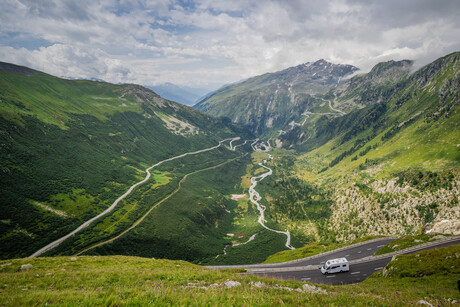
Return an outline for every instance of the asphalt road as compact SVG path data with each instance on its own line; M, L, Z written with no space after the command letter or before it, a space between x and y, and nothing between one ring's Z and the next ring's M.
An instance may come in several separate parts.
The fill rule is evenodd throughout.
M298 260L278 263L266 264L240 265L232 265L210 266L207 267L217 269L238 268L278 268L295 267L313 265L321 265L329 259L345 257L350 261L366 257L371 256L380 248L393 241L396 237L391 237L389 238L382 238L375 240L364 242L339 249L335 251L328 252Z
M312 265L312 263L299 265L301 264L297 263L293 266L281 266L276 268L284 270L282 271L258 271L265 268L256 268L250 269L249 274L274 278L279 279L292 279L310 282L337 285L355 283L363 281L375 272L383 269L392 259L392 255L382 258L378 258L374 259L370 258L361 260L360 259L372 255L376 250L368 250L369 245L362 245L360 253L358 248L353 248L349 250L345 250L329 254L327 256L314 259L312 261L318 264L317 260L326 261L323 259L330 259L342 257L349 254L349 260L355 260L350 265L350 271L346 272L328 275L323 275L320 271L320 265L302 270L298 267L306 265ZM454 240L440 243L434 246L430 246L414 251L403 252L402 254L409 254L424 250L443 247L460 244L460 237ZM381 240L378 245L383 244ZM272 265L271 269L275 269ZM292 271L288 269L292 267ZM363 257L358 256L363 254Z
M345 257L349 261L364 258L372 255L381 248L394 240L394 238L389 238L378 241L368 243L364 243L363 245L352 247L331 254L323 255L318 255L318 257L308 259L301 261L284 263L274 264L269 267L295 267L313 265L321 265L325 263L329 259Z
M341 273L326 275L322 274L319 268L320 266L313 270L295 271L271 272L264 272L258 273L254 271L249 274L279 279L292 279L310 282L336 285L354 283L360 282L364 280L375 272L384 268L390 261L391 257L379 260L350 265L350 271Z

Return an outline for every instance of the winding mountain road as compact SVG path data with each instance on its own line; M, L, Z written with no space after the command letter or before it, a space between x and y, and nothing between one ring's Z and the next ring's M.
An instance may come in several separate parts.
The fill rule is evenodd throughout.
M348 114L338 109L335 109L332 105L330 99L329 101L329 105L330 109L337 112L343 114L341 115L345 115Z
M263 160L263 163L258 163L258 165L268 170L269 171L257 176L251 178L252 185L250 186L249 191L250 201L256 206L259 213L258 223L263 227L268 230L277 233L286 235L287 239L285 245L288 249L295 249L290 243L291 239L289 231L281 231L272 229L265 225L266 221L264 215L266 208L265 206L260 204L259 202L262 198L259 193L255 189L258 182L271 175L272 175L273 171L268 167L263 164L267 162L267 160ZM269 159L273 159L273 158L269 153Z
M222 163L213 166L198 170L192 172L187 174L179 181L178 186L175 190L162 199L157 202L140 218L129 227L119 234L111 238L101 242L95 244L81 251L76 254L77 256L82 254L97 247L110 243L116 240L124 235L140 224L152 211L167 200L180 191L182 187L182 183L190 176L201 172L217 168L236 160L243 156L231 159L230 159Z
M151 175L150 170L166 162L174 160L190 155L194 155L205 152L217 149L221 146L223 142L232 141L240 138L239 137L235 138L230 138L219 141L218 145L200 150L192 152L185 153L174 157L163 160L153 165L146 169L147 176L143 180L138 182L130 187L127 191L113 202L111 206L96 216L90 219L68 234L54 241L32 254L29 258L37 257L50 250L56 247L73 235L88 227L93 222L114 210L118 203L125 198L137 187L141 185L150 179Z
M268 277L280 279L292 279L311 282L336 285L341 284L357 283L363 281L374 273L382 269L397 255L409 254L424 250L443 247L460 244L460 236L453 236L441 240L430 242L391 253L377 256L372 256L376 251L382 247L395 239L395 237L381 238L352 245L328 252L297 260L281 263L248 265L214 266L209 266L208 268L218 269L239 268L245 268L248 274ZM328 259L340 258L345 256L349 261L351 271L347 272L328 275L323 275L319 269Z

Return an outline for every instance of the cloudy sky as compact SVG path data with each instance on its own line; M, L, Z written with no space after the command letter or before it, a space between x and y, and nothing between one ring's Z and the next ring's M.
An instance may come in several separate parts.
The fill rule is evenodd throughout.
M180 85L212 88L252 76L323 58L334 63L352 64L366 71L379 62L391 59L415 59L420 66L451 52L460 50L460 0L454 0L273 0L269 1L261 0L100 0L1 0L0 21L0 60L30 67L58 76L74 78L98 78L111 82L135 83L149 85L171 82Z

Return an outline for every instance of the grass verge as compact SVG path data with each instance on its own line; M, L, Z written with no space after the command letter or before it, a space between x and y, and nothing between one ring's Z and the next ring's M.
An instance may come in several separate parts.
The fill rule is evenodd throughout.
M308 257L340 248L343 247L378 238L383 236L367 236L369 237L359 238L350 242L342 243L313 242L301 248L298 248L294 250L290 250L282 251L268 257L263 263L273 263L284 262L303 258Z
M429 242L441 239L451 235L433 234L422 234L420 235L406 235L399 238L395 240L378 250L374 255L380 255L390 253L408 248Z
M297 281L282 281L238 274L237 270L216 271L182 261L158 260L138 257L112 256L57 257L51 258L19 259L0 261L0 306L43 306L47 305L74 306L114 306L151 305L160 306L181 305L204 306L265 306L276 305L299 306L307 305L318 306L407 306L424 300L433 305L451 306L460 300L460 295L456 283L460 269L460 246L451 246L445 248L426 251L411 255L397 257L395 261L390 262L384 270L376 273L362 283L342 286L330 286L324 285L312 287ZM31 268L21 271L21 265L30 264Z

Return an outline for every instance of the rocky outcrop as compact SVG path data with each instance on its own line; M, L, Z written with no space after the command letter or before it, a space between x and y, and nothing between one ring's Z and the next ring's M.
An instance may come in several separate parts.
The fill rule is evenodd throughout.
M335 232L338 241L351 240L363 235L389 235L414 233L429 226L430 231L448 234L460 234L460 208L458 204L458 195L460 195L460 177L455 177L451 189L441 188L435 191L425 191L411 186L407 183L397 184L398 178L393 178L389 180L379 180L367 185L361 184L356 184L336 190L334 195L335 201L329 227L330 231Z

